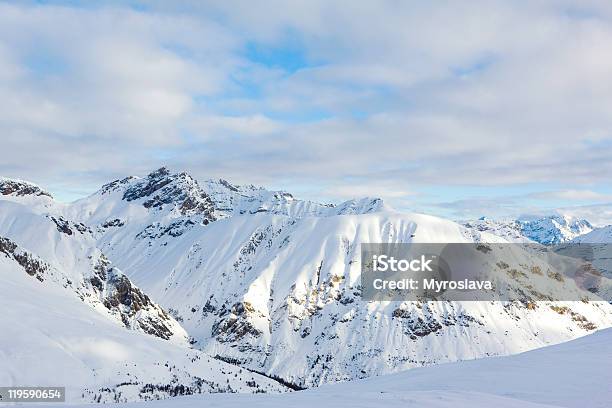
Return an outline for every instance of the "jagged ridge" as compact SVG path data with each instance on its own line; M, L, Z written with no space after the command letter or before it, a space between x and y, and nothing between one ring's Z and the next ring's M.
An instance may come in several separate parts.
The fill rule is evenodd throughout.
M52 198L51 194L43 190L35 184L29 182L18 180L13 180L4 178L0 178L0 195L11 196L29 196L27 195L36 196L44 196Z

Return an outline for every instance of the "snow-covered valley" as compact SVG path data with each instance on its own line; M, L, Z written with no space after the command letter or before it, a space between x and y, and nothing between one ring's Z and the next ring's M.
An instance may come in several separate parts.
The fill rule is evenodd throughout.
M345 407L381 407L446 408L452 407L479 408L499 407L504 408L584 408L604 408L610 406L610 387L612 376L609 365L612 360L612 329L607 329L576 340L511 356L466 361L416 369L401 373L347 383L328 385L315 389L280 395L212 395L180 398L170 401L162 401L143 404L113 405L114 407L189 408L201 406L222 407L240 407L246 405L254 407L303 407L322 406Z

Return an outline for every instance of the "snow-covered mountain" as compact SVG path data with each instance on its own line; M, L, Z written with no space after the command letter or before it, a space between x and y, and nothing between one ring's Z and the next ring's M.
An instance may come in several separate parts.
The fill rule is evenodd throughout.
M207 180L200 184L188 174L184 172L172 174L167 168L163 167L142 178L132 176L111 182L89 197L75 202L67 211L74 219L85 219L91 222L106 222L111 215L117 216L120 221L122 216L131 221L152 215L155 220L166 220L187 217L192 221L205 225L217 219L223 219L238 215L270 214L298 218L309 216L327 216L370 213L388 209L379 198L367 198L346 201L338 205L324 204L296 199L289 193L282 191L270 191L260 187L250 186L235 186L224 180Z
M603 227L597 228L586 234L574 238L572 242L578 243L597 244L612 244L612 225L608 225Z
M82 225L94 246L176 319L194 340L198 348L218 358L305 387L390 373L421 366L488 356L511 354L568 340L612 325L612 306L604 302L557 302L535 290L541 280L571 290L578 290L571 280L526 267L534 260L526 251L507 261L504 284L510 291L526 293L521 302L370 302L361 300L360 244L374 242L509 242L495 235L435 217L394 212L379 199L352 200L335 206L299 200L284 192L275 192L251 186L236 186L222 180L198 183L191 176L162 168L144 177L128 177L108 183L91 196L67 205L50 202L48 197L30 198L7 196L6 201L29 208L32 213L52 221L59 233L65 223L75 236ZM27 248L25 237L20 243Z
M346 201L338 205L322 204L315 202L296 199L292 194L282 191L269 191L261 187L250 186L235 186L226 181L227 180L207 180L202 184L202 188L211 198L215 205L215 212L221 219L234 215L250 215L262 213L287 216L297 218L308 216L326 216L369 213L380 211L387 208L381 199L375 198L365 198Z
M602 278L597 282L593 282L593 287L589 289L607 301L612 302L612 245L607 245L612 243L612 226L595 228L587 220L565 216L555 215L541 218L532 218L525 220L494 220L483 217L475 221L462 222L464 226L483 232L487 232L503 238L508 241L521 244L538 243L545 245L554 245L557 250L563 251L580 252L582 259L591 263L594 268L593 272L597 274L602 273ZM573 247L580 244L589 244L581 248Z
M519 220L522 228L522 234L534 241L547 245L552 245L567 242L581 235L583 235L593 230L594 227L586 220L572 217L565 215L552 215L550 216L532 219L525 219Z
M608 226L597 228L586 234L578 237L571 241L572 244L588 248L591 253L590 256L592 265L601 273L603 277L599 283L598 294L607 300L612 301L612 224Z
M479 231L488 232L501 237L511 242L523 243L530 242L536 242L545 245L555 245L571 241L575 238L591 232L594 228L587 220L572 217L564 215L552 215L543 217L527 217L515 220L494 220L483 217L474 221L468 221L463 223L466 227L476 229Z
M0 177L0 195L4 196L21 197L30 196L41 197L45 197L52 198L51 194L43 190L38 186L32 183L26 181L18 180L14 180Z
M217 360L199 351L189 348L187 333L173 317L139 288L98 249L91 229L84 224L65 219L54 206L38 205L50 198L27 185L29 193L11 195L11 200L0 200L0 269L2 276L0 287L0 307L3 311L0 317L0 347L2 358L0 366L0 384L7 385L33 384L50 386L60 384L67 386L69 401L107 402L112 401L131 401L202 392L276 392L287 390L277 382ZM41 213L32 209L52 208L56 211Z
M532 243L534 241L523 234L522 226L520 222L516 220L495 220L484 217L482 217L477 220L466 221L462 223L465 227L500 237L509 242L520 243Z
M150 334L180 344L187 343L187 334L173 318L130 281L128 277L115 267L97 247L90 229L86 225L69 221L58 215L47 214L43 215L32 212L27 205L0 200L0 250L5 258L12 260L19 264L25 272L46 286L54 286L63 288L66 295L82 301L98 312L106 316L127 328Z
M223 180L199 183L185 173L173 174L163 167L143 178L129 177L108 184L91 196L58 210L64 217L87 225L105 254L176 317L204 351L245 367L274 375L301 386L314 386L329 382L366 377L429 364L517 352L566 340L611 324L608 305L574 304L567 306L572 313L559 313L546 304L501 304L418 302L367 303L360 299L359 245L368 242L449 242L500 241L498 237L434 217L393 212L377 199L356 200L333 206L298 200L287 193L267 191L261 188L235 186Z
M2 309L0 339L2 362L0 366L0 382L5 386L20 386L34 384L41 386L67 386L67 402L94 402L135 401L204 392L277 392L285 389L272 380L217 360L201 352L152 336L123 328L107 315L95 311L60 285L51 285L47 279L39 281L37 276L46 276L45 264L35 257L19 249L16 256L6 256L6 241L2 239L3 252L0 256L0 268L3 276L0 288L0 305Z

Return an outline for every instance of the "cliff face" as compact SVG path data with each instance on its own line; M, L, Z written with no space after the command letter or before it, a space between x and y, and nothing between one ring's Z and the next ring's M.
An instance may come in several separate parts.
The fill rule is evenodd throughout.
M69 221L58 215L53 216L35 214L26 207L17 203L0 201L0 254L18 263L26 274L36 279L43 285L58 286L64 289L66 295L79 299L96 311L119 323L127 328L139 331L181 344L187 344L187 333L165 310L155 303L125 275L109 261L97 247L90 229L83 224Z
M35 184L25 181L15 180L0 178L0 195L21 197L24 196L44 196L52 198L51 194L43 190Z

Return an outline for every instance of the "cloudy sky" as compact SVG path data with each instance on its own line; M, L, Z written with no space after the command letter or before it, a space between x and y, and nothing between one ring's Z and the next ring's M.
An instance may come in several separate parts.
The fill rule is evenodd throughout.
M382 196L395 208L438 214L454 218L515 215L564 208L575 215L588 215L596 222L612 222L612 3L605 1L497 1L448 2L396 1L242 1L122 2L62 1L0 3L0 175L31 180L51 190L59 199L70 200L92 192L108 180L131 174L145 174L162 165L191 172L198 179L222 177L236 183L252 183L290 191L303 198L337 201L356 196Z

